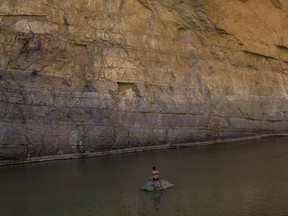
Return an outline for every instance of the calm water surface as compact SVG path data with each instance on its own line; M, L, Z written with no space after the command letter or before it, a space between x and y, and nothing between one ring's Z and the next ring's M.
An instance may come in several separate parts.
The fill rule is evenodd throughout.
M0 167L0 216L99 216L162 215L213 216L217 215L222 216L264 215L271 216L288 215L288 138L280 137L246 142L240 142L202 147L131 154L81 160L60 161L4 167ZM175 187L158 193L146 193L139 189L148 179L153 165L158 167L162 179L167 180L175 185Z

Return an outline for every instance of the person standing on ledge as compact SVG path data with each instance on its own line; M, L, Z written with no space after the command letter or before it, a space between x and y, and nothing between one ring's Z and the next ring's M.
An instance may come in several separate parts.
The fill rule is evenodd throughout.
M159 181L159 171L155 168L157 167L153 166L152 175L152 180L155 181Z
M155 168L157 167L153 166L152 174L152 178L153 184L154 189L158 189L162 188L161 181L160 183L159 171Z

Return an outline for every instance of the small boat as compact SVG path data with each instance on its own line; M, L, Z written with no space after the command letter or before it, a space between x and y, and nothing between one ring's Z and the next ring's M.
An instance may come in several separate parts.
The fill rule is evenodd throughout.
M141 187L142 190L149 191L153 191L166 189L175 186L167 181L163 180L158 180L160 181L148 181L145 185Z

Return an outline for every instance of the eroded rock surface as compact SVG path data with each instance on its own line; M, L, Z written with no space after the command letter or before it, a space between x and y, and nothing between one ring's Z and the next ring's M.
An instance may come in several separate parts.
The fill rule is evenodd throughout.
M147 191L155 191L167 189L172 187L175 186L167 181L163 180L158 180L160 181L148 181L145 185L141 187L142 190Z
M279 132L288 131L288 35L288 2L283 0L108 0L2 0L0 7L0 159L18 159L38 156L100 151L140 146L161 145Z

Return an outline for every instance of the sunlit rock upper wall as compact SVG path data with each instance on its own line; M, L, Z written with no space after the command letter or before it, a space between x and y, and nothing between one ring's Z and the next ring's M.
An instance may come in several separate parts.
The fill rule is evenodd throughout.
M141 146L162 145L288 131L288 2L283 0L72 0L1 0L0 8L0 159L33 157L38 156L98 151Z

